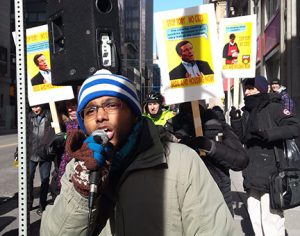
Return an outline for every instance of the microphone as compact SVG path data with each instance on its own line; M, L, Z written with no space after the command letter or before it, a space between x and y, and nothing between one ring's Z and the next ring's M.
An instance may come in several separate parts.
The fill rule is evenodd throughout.
M97 185L99 181L100 175L99 170L92 170L94 171L90 171L89 179L90 185L90 189L88 203L89 208L92 209L92 208L94 204L94 200L96 197L98 189L97 190ZM109 140L108 136L105 131L101 130L95 130L91 135L93 136L95 141L99 144L106 146L109 144Z

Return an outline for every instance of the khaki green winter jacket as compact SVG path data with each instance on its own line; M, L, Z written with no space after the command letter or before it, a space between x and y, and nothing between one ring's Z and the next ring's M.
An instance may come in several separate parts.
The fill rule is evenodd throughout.
M219 189L206 168L204 164L195 151L182 144L168 143L168 151L164 155L164 150L153 124L148 123L149 129L142 132L150 132L154 143L151 148L138 155L122 175L117 192L114 216L107 222L100 235L159 236L195 235L216 236L226 236L242 235L237 233L233 227L233 219ZM74 159L67 166L66 172L63 177L61 194L57 197L53 206L48 206L43 214L40 232L40 236L75 236L79 235L86 236L88 221L87 199L83 197L76 192L70 180L73 172ZM99 225L104 222L95 222Z

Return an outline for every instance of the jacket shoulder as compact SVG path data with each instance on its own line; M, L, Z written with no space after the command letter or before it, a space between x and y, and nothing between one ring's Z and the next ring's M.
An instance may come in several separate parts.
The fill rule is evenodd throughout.
M167 157L167 162L170 170L174 171L175 170L181 173L189 173L191 169L198 170L195 172L197 172L203 168L205 168L205 164L204 163L196 152L196 151L189 147L183 144L177 143L170 143L172 142L168 143L168 147L169 151Z

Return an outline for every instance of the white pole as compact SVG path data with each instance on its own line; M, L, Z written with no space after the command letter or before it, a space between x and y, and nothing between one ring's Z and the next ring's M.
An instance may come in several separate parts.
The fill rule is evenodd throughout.
M26 83L25 42L23 9L23 0L15 0L15 16L16 38L16 65L17 69L16 73L17 83L18 123L18 159L19 163L18 170L18 174L19 192L18 197L19 219L19 236L26 236L28 227L29 214L27 210L27 177L26 138Z
M230 119L229 117L229 113L231 108L231 103L232 105L231 100L231 78L227 78L227 108L226 117L225 117L228 124Z
M239 101L240 103L239 99L240 85L240 79L238 78L234 78L234 92L233 101L233 105L237 108L239 108Z

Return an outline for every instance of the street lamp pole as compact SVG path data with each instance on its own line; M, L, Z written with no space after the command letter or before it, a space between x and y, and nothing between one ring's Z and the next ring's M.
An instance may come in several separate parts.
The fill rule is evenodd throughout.
M140 81L140 87L141 85L140 90L141 88L140 93L140 100L141 102L143 97L143 93L142 90L143 92L142 77L142 30L143 26L142 28L143 20L142 22L143 17L142 10L142 6L143 0L139 1L140 3L139 9L140 13L140 17L139 32L139 65Z

